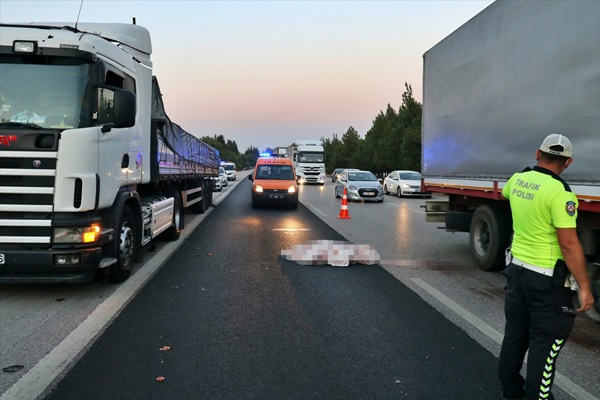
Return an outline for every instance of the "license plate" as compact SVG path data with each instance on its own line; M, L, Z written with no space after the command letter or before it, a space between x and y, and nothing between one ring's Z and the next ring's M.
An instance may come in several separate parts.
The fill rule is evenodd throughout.
M0 265L5 264L5 256L4 254L0 254Z
M269 198L274 199L279 199L283 198L283 195L270 195Z

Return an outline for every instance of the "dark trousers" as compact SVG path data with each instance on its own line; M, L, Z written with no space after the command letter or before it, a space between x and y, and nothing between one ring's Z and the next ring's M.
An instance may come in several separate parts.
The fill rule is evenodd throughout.
M559 284L553 284L553 278L510 264L504 272L507 281L505 307L506 327L499 359L499 375L504 397L511 398L525 397L529 400L540 399L554 399L550 392L556 373L556 364L559 352L565 344L573 326L575 317L571 290ZM527 373L525 380L520 373L527 350L529 350L527 361Z

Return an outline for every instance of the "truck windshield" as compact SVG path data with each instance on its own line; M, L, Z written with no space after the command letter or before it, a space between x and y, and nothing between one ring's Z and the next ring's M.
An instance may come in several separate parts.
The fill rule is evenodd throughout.
M324 153L308 152L301 152L299 155L299 162L316 163L323 163L324 161Z
M91 125L91 111L86 100L91 97L85 95L88 80L89 64L68 65L19 63L8 63L3 58L0 62L0 125L14 125L35 126L47 129L65 129Z

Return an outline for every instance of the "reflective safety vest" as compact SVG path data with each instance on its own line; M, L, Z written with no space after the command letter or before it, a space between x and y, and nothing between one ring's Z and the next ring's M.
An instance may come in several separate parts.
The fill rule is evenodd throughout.
M532 169L527 169L523 172L514 174L503 188L502 195L510 201L513 223L513 239L511 247L512 253L516 258L533 265L544 268L553 268L558 259L563 259L557 237L556 228L576 228L578 200L566 182L550 170L536 166Z

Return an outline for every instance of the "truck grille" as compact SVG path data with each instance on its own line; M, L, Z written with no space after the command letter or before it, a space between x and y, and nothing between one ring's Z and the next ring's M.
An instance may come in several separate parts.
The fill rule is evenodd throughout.
M306 175L319 175L321 170L320 167L302 167L302 172Z
M51 244L52 228L52 216L55 188L54 190L56 167L56 152L37 152L32 156L32 152L22 151L0 151L0 249L46 248Z

